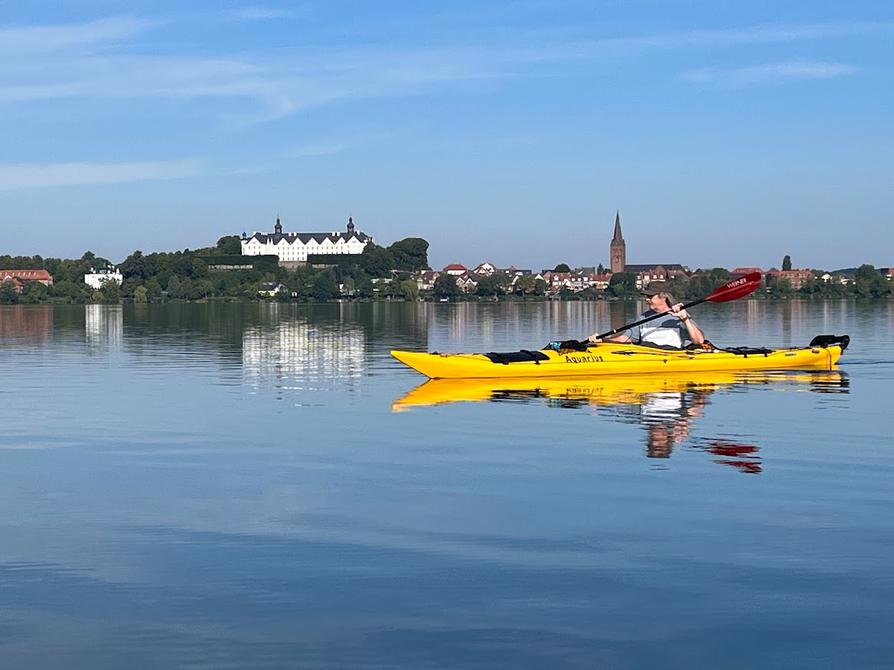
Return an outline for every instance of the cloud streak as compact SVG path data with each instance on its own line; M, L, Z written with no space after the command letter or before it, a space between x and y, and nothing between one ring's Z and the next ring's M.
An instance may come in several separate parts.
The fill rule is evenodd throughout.
M273 8L262 6L250 6L236 9L230 11L225 14L225 18L236 21L262 21L280 19L291 19L300 18L307 14L307 10L301 8L285 9Z
M846 64L814 61L790 61L777 63L755 65L735 68L702 68L684 72L681 78L686 81L699 84L710 84L719 86L736 88L766 84L776 84L802 80L821 80L854 75L858 70L854 67Z
M112 163L75 163L35 164L0 164L0 191L7 191L60 186L114 184L132 182L183 178L198 175L202 170L201 162L195 159L185 159L172 161Z
M128 39L154 25L155 22L125 17L115 17L78 24L16 27L6 26L0 28L0 54L13 54L26 55L43 52L56 52L81 46L99 44Z
M70 98L99 99L226 99L250 102L253 107L216 105L213 113L228 127L242 127L286 117L308 109L350 100L411 95L431 88L485 79L515 78L520 70L533 77L532 68L570 61L594 61L605 56L664 49L733 47L739 45L823 39L894 31L894 23L853 23L747 27L738 29L683 31L655 35L573 39L579 28L536 31L500 40L479 40L488 46L396 47L357 44L250 53L224 57L181 55L162 56L126 53L126 41L155 23L123 17L66 26L0 28L0 78L0 105ZM803 61L727 69L692 70L681 75L685 81L735 86L809 79L827 79L853 74L854 68L840 64ZM232 17L250 20L281 18L282 10L259 7L238 9ZM108 44L120 47L108 54Z

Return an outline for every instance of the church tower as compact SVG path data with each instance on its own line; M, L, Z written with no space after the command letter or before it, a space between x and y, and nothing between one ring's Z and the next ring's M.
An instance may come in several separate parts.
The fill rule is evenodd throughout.
M274 234L277 235L281 235L282 233L282 225L279 216L277 216L276 223L274 227Z
M610 264L612 273L616 273L623 272L626 266L626 244L622 235L619 214L617 210L616 215L613 237L610 246Z

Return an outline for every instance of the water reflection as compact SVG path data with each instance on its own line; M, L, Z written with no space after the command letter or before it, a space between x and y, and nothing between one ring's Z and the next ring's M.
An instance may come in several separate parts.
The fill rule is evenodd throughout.
M53 307L48 305L30 306L15 305L13 306L4 306L0 315L0 342L8 340L19 340L34 345L43 344L49 341L52 334L54 322L54 314Z
M123 308L119 305L108 305L90 304L85 306L85 338L88 346L103 347L109 350L116 350L120 349L123 333Z
M356 380L364 375L366 364L366 345L363 329L348 323L334 325L311 323L303 319L286 319L267 326L255 326L244 331L242 341L242 363L246 383L255 387L270 385L278 389L311 390L317 388L322 380Z
M741 392L755 386L772 386L780 390L809 391L826 394L849 394L849 379L839 371L699 373L682 376L627 376L611 378L497 379L429 380L393 402L393 412L416 407L471 401L539 403L553 408L586 409L619 422L639 425L643 428L646 458L669 459L675 448L687 445L695 421L704 415L710 396L719 390ZM689 440L691 447L719 457L714 462L730 466L744 473L757 474L762 471L758 445L733 442L723 438Z

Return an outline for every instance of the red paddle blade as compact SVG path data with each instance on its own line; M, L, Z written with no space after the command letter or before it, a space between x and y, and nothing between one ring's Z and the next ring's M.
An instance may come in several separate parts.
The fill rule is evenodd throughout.
M761 280L761 273L757 272L753 272L744 276L731 280L711 293L706 299L711 302L718 303L734 300L751 294L759 287Z

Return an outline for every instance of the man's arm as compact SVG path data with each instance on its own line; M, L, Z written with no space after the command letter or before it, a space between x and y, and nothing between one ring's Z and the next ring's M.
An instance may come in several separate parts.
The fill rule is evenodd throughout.
M683 323L687 331L690 340L695 344L700 345L705 342L705 337L703 331L696 325L694 321L688 313L683 307L682 303L672 306L671 310Z

